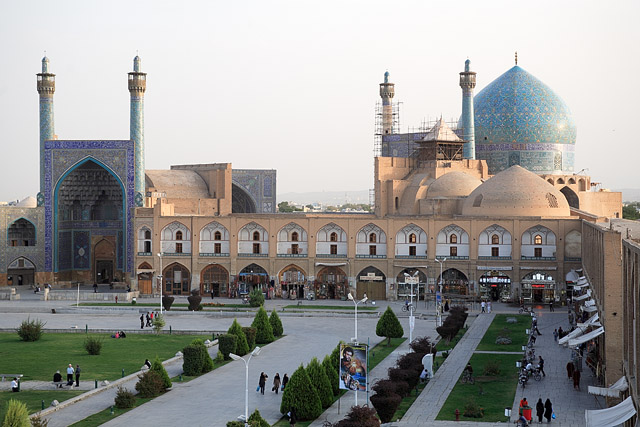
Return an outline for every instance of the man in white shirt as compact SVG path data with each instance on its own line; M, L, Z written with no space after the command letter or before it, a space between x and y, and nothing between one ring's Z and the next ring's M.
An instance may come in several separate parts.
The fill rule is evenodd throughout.
M14 378L11 383L12 392L19 392L19 388L18 379L16 378Z
M73 377L74 373L74 369L72 365L73 364L69 364L67 370L67 385L73 385L73 381L74 381Z

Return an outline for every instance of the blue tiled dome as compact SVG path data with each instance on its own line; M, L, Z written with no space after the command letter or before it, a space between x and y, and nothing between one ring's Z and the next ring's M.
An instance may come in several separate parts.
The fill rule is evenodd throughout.
M514 165L519 165L537 174L554 173L569 173L574 171L574 151L576 139L576 128L567 105L548 86L518 66L514 66L487 86L474 97L476 158L487 160L490 174L495 174Z

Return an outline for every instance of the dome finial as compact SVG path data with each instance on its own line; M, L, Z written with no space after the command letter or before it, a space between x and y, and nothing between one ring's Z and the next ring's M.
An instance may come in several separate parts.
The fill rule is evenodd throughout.
M389 73L387 69L384 74L384 83L389 83Z
M518 63L518 54L516 50L515 52L515 64L517 67Z

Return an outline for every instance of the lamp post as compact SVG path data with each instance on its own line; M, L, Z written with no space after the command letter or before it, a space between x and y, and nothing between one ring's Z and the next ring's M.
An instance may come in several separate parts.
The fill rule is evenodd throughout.
M245 427L248 426L248 393L249 387L248 389L249 371L249 363L252 357L256 356L260 353L261 349L260 347L255 347L255 349L251 352L249 356L246 360L238 355L231 353L228 355L234 360L242 360L245 364L245 408L244 417Z
M163 268L162 253L158 253L157 256L159 257L160 269L160 275L159 273L158 277L160 280L159 292L160 296L160 312L162 315L163 311L162 299L163 285Z
M436 257L435 259L440 265L439 289L436 296L436 301L440 296L440 306L442 303L441 304L442 295L443 273L443 265L445 261L446 263L447 258L445 257L441 260ZM437 326L441 326L442 325L441 321L441 312L440 308L437 303L436 305L437 315Z
M415 320L413 315L414 311L413 300L414 293L413 292L413 286L418 280L418 276L419 272L417 269L412 275L407 274L409 273L404 273L405 279L405 283L409 283L411 286L409 313L409 327L410 337L409 343L413 342L412 341L412 334L415 324Z
M354 303L355 309L355 337L351 340L357 343L358 339L357 335L358 331L357 326L357 308L358 304L363 303L368 299L366 295L367 294L364 294L364 298L358 301L355 300L351 292L349 292L348 297L348 299L352 301Z

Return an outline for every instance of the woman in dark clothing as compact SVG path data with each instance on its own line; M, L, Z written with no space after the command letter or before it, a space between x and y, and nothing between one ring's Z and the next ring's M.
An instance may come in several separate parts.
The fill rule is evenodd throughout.
M289 418L289 422L291 427L295 426L297 419L294 408L292 406L288 414Z
M536 405L536 414L538 418L538 422L541 423L542 423L543 416L544 412L544 405L541 398L540 397Z
M545 410L544 412L544 416L547 420L547 422L551 422L552 414L553 413L552 406L550 399L547 398L544 405Z
M276 373L275 378L274 376L272 391L274 391L278 395L281 383L279 373Z
M288 382L289 382L289 378L287 374L285 373L283 378L282 381L282 387L283 391L285 389Z
M260 391L263 396L265 391L266 380L268 376L263 372L262 372L260 376L259 383Z
M569 379L571 380L573 377L574 367L573 362L569 361L566 366L567 374Z

